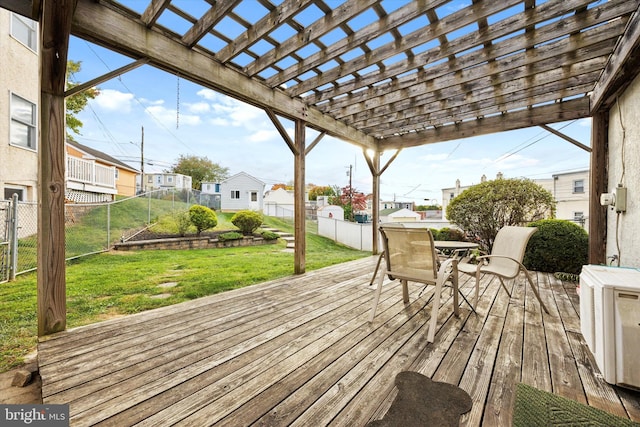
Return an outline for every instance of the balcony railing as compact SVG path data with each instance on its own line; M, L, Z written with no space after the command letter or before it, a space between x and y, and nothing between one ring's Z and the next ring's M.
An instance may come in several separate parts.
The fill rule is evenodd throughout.
M73 181L96 186L112 189L116 189L115 180L115 167L110 167L98 164L94 162L70 156L68 156L67 161L66 176L68 181Z

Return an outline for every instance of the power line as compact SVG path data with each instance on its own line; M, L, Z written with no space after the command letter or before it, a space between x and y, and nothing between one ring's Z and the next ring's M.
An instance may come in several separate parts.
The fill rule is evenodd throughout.
M116 78L120 83L133 97L133 98L153 120L178 142L188 149L192 153L196 154L194 150L188 145L183 141L161 122L144 104L135 94L124 82L121 75ZM85 39L85 43L95 56L104 64L108 71L112 71L110 67L106 63L100 56L91 46Z
M547 134L534 141L515 151L509 152L511 153L506 153L501 156L492 162L492 163L496 163L500 161L505 160L510 157L527 148L537 143L551 135L550 133L546 132L545 133ZM558 130L561 130L570 125L576 122L578 120L574 120L570 122L559 128Z

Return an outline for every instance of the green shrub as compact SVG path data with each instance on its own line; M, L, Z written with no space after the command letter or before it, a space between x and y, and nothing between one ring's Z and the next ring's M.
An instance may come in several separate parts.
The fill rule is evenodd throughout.
M237 232L226 232L219 235L218 238L219 241L223 241L238 240L243 238L243 235Z
M263 231L261 234L262 238L266 240L275 240L279 238L279 235L271 231Z
M449 241L465 241L465 236L463 232L457 229L449 228L443 228L438 231L437 235L434 233L434 240Z
M538 231L532 235L528 244L523 263L529 269L542 272L579 274L582 266L588 263L588 233L582 228L569 220L548 219L532 222L528 226L537 227Z
M264 218L262 214L258 212L249 210L243 210L235 213L231 219L231 221L235 226L239 228L241 232L245 235L251 235L256 229L262 225Z
M174 219L177 229L178 234L182 237L184 237L188 231L188 230L191 225L191 221L189 212L179 212L174 215Z
M214 228L217 224L217 217L214 211L209 208L205 206L199 205L192 205L189 210L189 217L192 224L196 227L197 231L197 235L200 235L203 230Z
M508 225L523 226L530 222L546 218L552 218L555 207L555 203L552 193L532 181L524 179L497 179L472 186L462 192L448 204L446 212L447 219L465 232L467 236L478 242L483 250L490 251L496 235L501 228Z

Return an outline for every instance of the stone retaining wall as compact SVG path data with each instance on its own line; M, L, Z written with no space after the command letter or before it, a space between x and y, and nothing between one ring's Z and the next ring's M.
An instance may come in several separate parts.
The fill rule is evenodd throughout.
M169 238L123 242L114 244L114 249L122 251L134 250L177 249L181 250L192 249L204 249L230 247L251 246L276 243L278 240L266 240L261 237L256 237L246 236L240 239L224 241L220 241L216 238L204 237L185 237Z

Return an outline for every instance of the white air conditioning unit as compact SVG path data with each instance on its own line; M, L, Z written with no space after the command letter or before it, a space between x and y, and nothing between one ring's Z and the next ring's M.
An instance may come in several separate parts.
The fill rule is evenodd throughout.
M634 388L640 388L640 271L636 269L589 265L583 267L580 276L580 297L581 331L589 348L594 355L598 367L608 383Z

